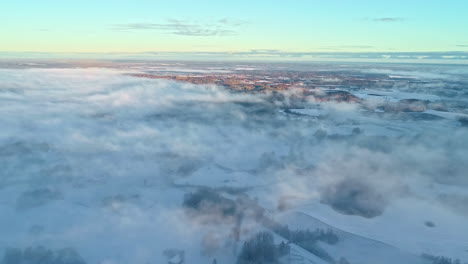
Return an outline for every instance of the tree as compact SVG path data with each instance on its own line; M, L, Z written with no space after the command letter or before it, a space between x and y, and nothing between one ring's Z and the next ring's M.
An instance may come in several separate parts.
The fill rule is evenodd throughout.
M250 239L243 244L240 254L239 253L237 264L269 264L278 262L279 253L279 249L275 246L273 236L270 232L260 232Z

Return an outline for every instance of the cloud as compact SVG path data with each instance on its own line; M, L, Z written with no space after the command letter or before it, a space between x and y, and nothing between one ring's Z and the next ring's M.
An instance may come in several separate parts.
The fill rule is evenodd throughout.
M370 49L375 48L374 46L366 45L345 45L343 46L334 46L320 47L320 49L327 50L338 50L355 49Z
M167 263L160 253L168 248L184 249L194 263L210 263L212 258L198 259L200 240L206 234L221 234L223 243L231 229L215 225L198 225L180 211L185 189L173 186L174 178L184 182L192 180L194 171L208 184L237 185L261 185L250 193L274 204L282 197L300 197L312 203L320 199L345 213L393 213L395 201L423 189L415 199L433 202L427 212L440 228L452 221L453 212L438 213L433 208L446 206L434 201L449 188L461 187L467 183L465 170L468 154L468 131L449 122L433 120L429 122L414 120L408 112L401 121L395 116L363 111L357 104L320 104L324 118L308 118L292 116L278 110L283 107L292 107L294 102L260 94L230 93L220 87L132 77L127 75L129 66L138 66L140 70L154 71L154 61L115 65L119 70L93 68L69 69L0 69L0 96L2 123L0 141L2 218L5 223L16 222L2 230L1 248L43 243L49 246L59 245L76 248L89 263L104 263L103 258L117 262ZM356 78L375 66L352 64L352 70L335 65L312 66L318 75L339 72L337 78L347 73ZM418 82L388 89L421 91L449 95L456 91L463 96L463 90L449 89L455 85L452 81L447 85L427 85ZM47 202L21 212L10 210L24 193L48 198ZM385 74L403 74L394 69L414 75L414 70L432 72L425 67L392 65L380 70L394 70ZM43 233L33 236L26 234L26 230L35 225L43 225ZM276 50L251 50L246 55L287 53ZM405 200L405 214L419 208L410 200ZM51 192L42 190L59 190L64 199L50 199ZM453 228L456 237L466 237L464 229ZM301 102L296 107L317 107L317 103ZM394 231L407 221L384 227ZM236 182L237 176L248 174L248 181ZM452 67L436 67L434 71L453 71ZM446 242L432 239L435 247ZM192 67L173 62L172 67ZM363 133L352 134L357 126ZM446 101L463 98L455 95ZM408 185L415 188L406 192ZM407 237L395 236L406 241Z
M373 18L372 21L377 22L400 22L405 20L404 18L398 17L380 17L376 18Z
M243 25L247 23L247 21L243 20L236 19L230 18L224 18L219 20L218 19L218 23L231 26L239 26Z
M282 52L281 50L275 49L254 49L250 50L250 53L255 54L278 54Z
M58 53L36 52L0 52L0 58L16 59L20 58L29 59L79 58L90 59L138 59L145 60L158 58L159 59L206 59L204 60L217 59L234 60L251 58L256 59L263 58L271 60L287 60L293 58L301 58L301 60L324 60L347 61L381 61L384 59L387 61L409 61L418 60L422 62L426 61L432 63L452 61L459 63L466 63L468 60L468 52L460 50L456 51L428 52L367 52L364 51L354 52L347 51L345 47L353 48L353 46L337 46L343 49L326 47L329 51L294 52L276 49L255 49L244 51L204 51L182 52L153 51L139 52L119 52L97 53ZM198 45L199 49L210 47L221 47L216 45ZM0 65L12 65L14 62L3 61ZM354 46L355 50L359 48L367 49L367 46ZM193 31L190 36L195 34ZM65 63L62 60L61 64Z
M465 47L463 48L468 47L468 44L463 44L459 45L455 45L458 47Z
M253 49L248 51L232 52L189 52L183 53L184 55L200 57L226 57L230 58L237 57L246 57L285 58L302 58L325 59L344 59L348 60L357 59L390 59L425 60L431 59L434 60L468 60L468 52L460 51L434 52L357 52L341 51L319 52L293 52L275 49ZM371 48L371 46L342 46L340 47L356 48L360 48L364 49ZM164 56L180 54L182 53L179 53L164 52L159 54ZM152 52L148 52L148 54L155 54Z
M210 23L201 23L196 21L192 21L175 19L168 19L166 23L136 23L118 24L112 25L111 29L117 31L125 31L127 32L134 31L151 30L160 31L175 35L192 36L229 36L237 34L236 28L244 24L244 21L226 18Z

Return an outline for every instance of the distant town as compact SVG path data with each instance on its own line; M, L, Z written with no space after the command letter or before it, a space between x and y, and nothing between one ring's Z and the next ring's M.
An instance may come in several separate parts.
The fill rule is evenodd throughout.
M354 87L364 88L377 84L380 86L387 81L388 86L392 86L395 81L416 82L416 80L407 77L391 76L380 74L362 74L350 75L349 73L331 72L314 72L292 71L242 71L234 73L227 73L183 74L179 73L175 74L162 75L159 73L130 74L130 76L157 79L166 79L186 82L194 84L211 84L225 87L230 90L237 91L263 92L270 91L285 91L294 88L303 88L308 89L321 88L338 89L344 87L349 88Z
M172 80L194 84L215 85L222 87L233 92L266 93L273 93L294 90L295 94L301 97L313 96L316 101L359 102L362 100L350 92L354 89L359 90L367 88L380 87L391 87L398 83L415 83L420 81L409 77L395 76L389 76L385 74L365 74L334 71L319 71L315 72L301 71L241 71L225 73L183 73L179 72L169 73L160 72L148 73L129 74L130 76L143 78Z

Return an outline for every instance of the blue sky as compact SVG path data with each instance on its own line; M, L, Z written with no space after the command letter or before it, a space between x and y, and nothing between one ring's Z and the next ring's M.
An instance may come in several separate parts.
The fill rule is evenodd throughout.
M146 0L93 0L71 1L46 0L40 1L30 0L26 1L10 1L2 3L0 11L1 33L0 52L77 52L81 53L150 52L243 52L256 50L292 53L316 52L429 52L468 51L468 4L462 0L433 1L409 0L404 1L336 0L321 1L313 0L267 1L263 0L209 1L174 0L170 1Z

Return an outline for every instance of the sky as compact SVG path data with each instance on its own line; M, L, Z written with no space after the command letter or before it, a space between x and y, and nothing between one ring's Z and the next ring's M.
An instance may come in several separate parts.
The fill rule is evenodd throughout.
M325 53L354 52L358 53L387 52L450 52L455 51L468 52L468 5L465 0L436 1L432 0L397 0L389 1L367 0L293 0L289 1L263 0L210 1L176 0L169 1L149 0L85 0L77 1L45 0L41 1L26 0L22 1L2 1L0 12L0 52L7 53L35 52L56 53L88 53L197 52L233 53L248 52L250 57L260 54L264 56L283 54L299 57L304 53Z

